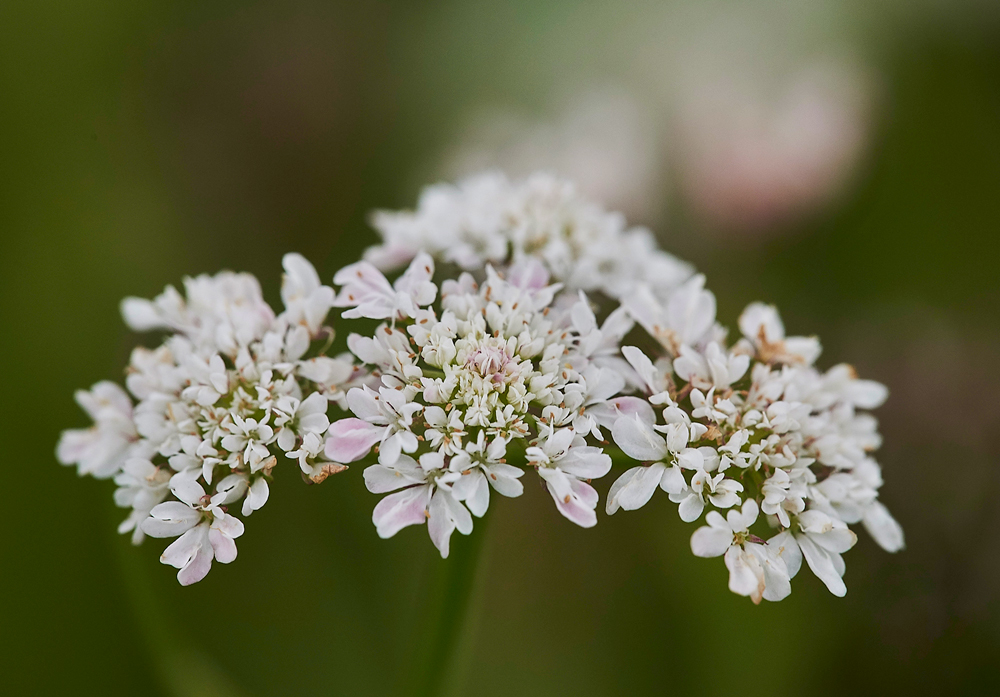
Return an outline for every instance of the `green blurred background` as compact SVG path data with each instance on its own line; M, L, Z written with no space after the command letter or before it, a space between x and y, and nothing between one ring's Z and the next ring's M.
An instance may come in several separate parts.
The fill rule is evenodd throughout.
M124 513L113 506L111 483L81 479L52 454L60 429L85 425L71 393L100 379L119 377L136 338L123 327L116 306L124 295L152 296L184 275L229 268L257 273L269 298L277 303L281 253L299 250L328 278L374 240L365 218L372 208L412 206L422 183L453 173L442 163L469 133L469 114L507 110L558 124L560 108L594 85L636 95L655 135L634 148L659 171L629 214L660 232L665 246L705 271L727 324L752 300L776 302L791 332L821 335L824 367L844 360L891 387L890 401L882 408L884 500L906 529L908 548L897 556L884 553L864 534L847 559L848 597L837 600L808 571L796 579L789 599L757 607L727 591L724 565L691 556L689 533L665 498L582 531L565 522L534 485L518 500L493 500L475 589L477 608L448 683L453 694L507 695L762 694L995 694L1000 662L1000 400L1000 13L995 2L636 2L136 2L132 0L6 0L0 6L0 349L9 388L0 405L5 444L0 583L0 692L6 695L407 695L426 648L426 612L443 566L421 529L380 542L369 520L376 498L365 491L357 468L318 487L303 487L292 467L278 472L271 502L250 521L237 561L187 589L158 561L159 541L134 548L113 530ZM701 81L701 61L719 75L746 60L714 61L735 32L762 75L771 76L822 56L848 55L863 75L862 137L836 195L751 225L711 215L687 187L682 96ZM631 181L629 158L614 177ZM469 548L459 539L450 562Z

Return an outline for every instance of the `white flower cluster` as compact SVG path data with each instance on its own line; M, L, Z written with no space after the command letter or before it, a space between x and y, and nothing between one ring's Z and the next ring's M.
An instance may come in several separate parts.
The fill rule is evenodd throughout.
M570 185L542 175L514 184L498 175L482 175L458 186L429 188L416 213L380 214L376 220L387 242L366 255L384 267L410 262L392 283L370 260L351 264L333 276L338 290L322 285L313 267L298 254L284 257L283 312L275 316L251 275L224 273L187 280L184 295L170 287L153 301L126 299L121 309L131 328L170 332L160 348L133 351L125 389L104 381L76 397L95 422L91 429L64 432L56 455L81 473L115 480L117 504L133 510L119 528L139 543L145 535L177 538L161 556L185 585L205 577L213 561L232 562L244 523L231 510L238 502L244 519L267 502L271 471L280 460L297 460L305 478L317 482L365 458L364 482L371 493L386 494L374 508L373 521L381 538L423 523L443 558L448 556L452 532L468 533L488 509L491 489L508 498L521 495L524 470L535 469L562 516L583 527L596 525L599 494L590 483L610 472L614 461L633 461L607 492L606 513L638 509L662 488L687 523L705 519L691 538L692 551L702 557L724 556L733 591L759 601L785 598L803 559L835 595L845 594L843 554L857 542L848 525L859 523L889 552L903 548L903 531L878 500L881 472L871 453L881 444L875 419L865 411L883 403L887 390L842 364L822 373L813 366L821 350L816 338L788 337L775 308L754 302L739 319L742 338L730 346L703 277L654 247L648 232L625 230L623 220L577 197ZM325 318L333 307L342 308L341 320L369 328L346 338L350 353L334 358L323 355L334 335ZM654 352L623 344L636 322L644 329ZM435 259L466 269L435 281Z
M347 393L347 401L354 416L332 424L326 452L331 459L347 463L362 458L377 444L379 463L364 470L365 482L372 493L392 493L377 504L372 518L381 537L390 537L405 526L427 523L430 536L444 558L448 556L451 532L471 533L474 516L481 517L488 508L490 487L506 497L521 495L523 470L506 463L511 451L539 473L561 514L584 528L595 525L598 494L588 481L604 476L611 469L611 458L595 445L614 411L609 402L627 383L618 365L605 354L631 325L620 314L600 329L585 295L571 296L563 308L552 306L559 285L547 285L547 272L533 259L511 267L508 280L488 266L481 286L469 273L443 283L439 302L432 257L421 251L394 286L369 262L360 262L340 270L333 282L342 286L335 305L352 308L342 316L385 319L371 337L352 334L347 341L354 355L382 381L377 390L364 385Z
M145 536L178 537L165 551L160 560L179 569L178 579L184 586L204 578L214 560L227 564L236 557L235 539L243 533L244 523L229 511L239 502L243 518L264 505L269 495L268 480L279 459L296 459L305 476L317 482L345 467L327 460L324 454L328 401L345 403L345 391L361 376L351 361L314 354L311 345L333 335L324 322L335 296L332 288L321 285L314 268L298 254L284 257L283 311L278 317L263 300L255 277L227 272L185 280L185 296L170 286L153 301L128 297L121 306L127 325L138 331L160 330L170 332L163 344L153 350L140 347L133 350L126 380L127 391L108 381L77 393L77 400L95 422L90 429L65 431L56 451L61 463L77 465L80 473L116 481L115 503L132 510L118 530L132 533L132 541L138 545Z
M622 353L642 377L647 399L630 404L631 412L614 422L613 440L629 456L646 464L628 470L610 487L606 512L645 506L658 486L677 504L681 520L692 523L712 508L691 540L692 551L699 557L725 556L731 590L755 601L786 598L803 559L834 595L845 595L843 557L858 539L847 525L861 522L882 548L895 552L903 547L903 531L876 497L882 482L879 465L869 454L881 444L874 417L858 410L878 407L888 395L881 383L858 379L850 365L839 365L822 374L812 366L821 349L816 338L787 337L776 308L754 302L738 321L743 337L729 349L715 320L715 300L697 276L662 303L642 289L625 300L625 306L665 351L655 362L637 348L625 346Z
M420 250L469 272L491 264L498 268L532 257L540 260L553 279L574 290L597 291L615 299L632 290L637 283L645 282L661 293L670 291L691 275L691 267L658 248L654 235L645 228L627 228L622 214L609 212L578 194L573 184L546 174L536 174L515 183L498 173L488 173L467 178L456 185L441 184L425 188L415 212L376 212L372 221L385 242L367 251L366 259L382 270L392 270L410 261Z

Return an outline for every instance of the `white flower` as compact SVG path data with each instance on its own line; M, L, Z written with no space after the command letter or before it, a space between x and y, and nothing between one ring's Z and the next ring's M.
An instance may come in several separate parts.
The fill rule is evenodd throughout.
M364 475L366 486L373 493L396 492L382 499L373 511L373 521L380 537L387 539L406 526L427 522L429 535L443 558L448 556L451 535L456 529L465 536L473 530L472 516L453 491L453 487L464 475L453 467L447 467L440 453L431 452L422 454L418 463L404 454L391 463L382 462L366 468Z
M629 295L623 299L623 305L629 313L651 336L655 338L673 355L678 355L681 345L698 346L709 338L715 324L716 304L714 294L704 289L705 277L700 274L691 278L668 295L665 305L655 296L649 285L640 285Z
M464 502L475 517L482 517L489 507L489 491L491 487L505 497L519 497L523 492L523 485L518 479L525 474L523 470L505 463L506 443L503 439L498 437L487 445L485 432L481 430L477 441L468 443L451 461L452 468L462 472L464 476L453 484L453 491L456 497Z
M129 458L124 464L120 473L115 476L115 484L119 487L115 492L115 503L120 507L133 509L128 517L119 525L118 532L122 534L132 531L132 544L140 544L145 536L140 524L149 516L152 509L169 495L169 483L173 473L169 468L154 465L148 460L140 458Z
M94 425L89 429L69 430L63 433L57 447L57 458L64 465L76 464L80 475L92 475L98 478L112 477L120 470L138 438L134 422L132 401L124 390L114 383L103 381L94 385L90 391L77 391L75 397L77 402L94 421Z
M708 447L704 450L688 447L689 441L696 439L702 428L681 420L658 427L636 415L616 419L612 432L615 442L625 454L638 461L651 461L651 466L633 468L622 474L609 491L606 509L608 514L614 514L619 508L634 510L646 504L658 486L670 495L672 501L681 503L679 510L682 519L689 522L698 518L703 511L706 495L716 507L727 508L740 501L737 492L744 490L740 483L727 478L721 471L714 478L705 472L707 450L710 462L717 462L717 457ZM685 480L682 470L694 471L690 484ZM655 428L666 431L666 437L660 435Z
M674 360L673 367L678 376L698 388L705 390L713 388L727 388L742 377L749 367L750 357L744 354L725 353L717 342L712 341L707 345L703 354L686 345L682 345L679 350L679 357Z
M432 303L436 295L436 287L431 281L434 271L433 258L422 253L416 256L406 272L391 286L382 273L368 262L358 262L342 269L334 276L334 283L342 287L334 301L334 306L353 308L342 314L344 318L390 319L398 316L415 317L418 309Z
M786 337L784 326L775 307L761 303L751 303L744 311L739 320L739 326L742 333L753 345L762 361L796 364L812 365L822 351L818 340L814 337Z
M758 517L758 505L751 499L744 503L741 510L730 510L725 518L714 510L705 518L708 525L700 528L693 533L691 540L692 553L700 557L715 557L724 555L726 565L730 572L729 589L738 595L750 596L754 603L759 603L762 598L773 601L781 600L790 593L789 572L783 557L783 549L749 534L749 529Z
M292 325L301 324L307 328L311 336L317 336L330 309L334 304L335 293L331 287L321 285L319 277L311 263L299 254L289 253L282 258L282 265L285 271L282 281L281 296L286 309L281 315L282 319Z
M258 283L251 275L226 273L185 280L186 298L170 287L154 301L127 299L122 307L127 320L134 328L174 330L156 350L133 350L126 383L137 404L119 387L105 382L77 397L96 422L91 430L65 432L56 453L64 463L77 462L82 473L116 477L115 503L132 510L118 531L131 533L138 544L146 533L165 537L170 530L183 537L168 548L163 560L181 569L180 582L189 584L203 577L213 558L228 562L236 556L232 539L242 533L242 524L222 507L240 503L240 513L247 517L267 503L270 493L269 477L281 453L296 461L308 479L316 483L346 466L325 459L324 447L329 401L346 401L344 390L366 379L349 360L310 355L311 338L333 333L324 323L334 291L320 285L313 267L299 255L286 255L282 294L286 310L278 317L262 300Z
M597 522L595 510L598 500L598 495L595 489L586 482L592 479L602 477L611 469L611 458L598 448L581 444L582 439L569 428L548 433L538 445L528 448L526 455L529 464L535 465L560 513L568 519L582 527L593 527Z
M366 386L352 389L348 394L348 402L353 413L362 420L368 423L369 438L377 433L380 444L380 458L390 465L399 457L401 452L412 453L417 449L416 435L410 430L413 422L413 416L421 411L422 405L409 401L403 391L382 387L376 392ZM338 451L328 451L337 460Z
M846 568L841 554L849 550L857 542L857 537L843 522L818 511L808 510L798 516L796 522L801 531L788 540L794 540L811 570L826 585L830 592L839 597L845 596L847 590L842 578Z
M151 516L142 523L142 531L153 537L179 537L160 555L161 562L178 568L178 581L185 586L202 580L210 570L213 559L223 563L231 563L237 556L235 540L245 532L242 522L222 510L221 506L229 501L225 498L209 497L195 479L179 473L171 481L171 491L181 500L162 503L152 508Z
M203 275L184 279L186 298L170 285L153 301L130 297L122 301L121 310L127 325L137 331L164 329L183 334L199 347L211 346L233 356L239 348L261 338L274 321L274 313L263 300L259 284L252 275L221 272L214 276Z
M552 277L574 289L599 290L611 297L620 297L641 282L653 283L659 292L668 292L692 274L689 267L656 247L654 235L644 229L626 229L622 215L607 212L579 195L571 183L540 173L518 182L511 182L498 173L486 173L463 180L457 185L436 185L423 191L416 212L379 212L372 219L385 244L366 250L365 259L384 269L397 268L422 251L467 270L481 269L489 264L500 266L512 265L528 258L538 259Z

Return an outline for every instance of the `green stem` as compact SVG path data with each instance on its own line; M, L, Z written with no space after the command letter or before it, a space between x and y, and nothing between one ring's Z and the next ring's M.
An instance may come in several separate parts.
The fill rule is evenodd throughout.
M407 693L420 696L437 697L447 694L450 683L454 681L467 657L476 599L477 573L482 565L488 516L476 521L476 528L468 538L461 538L457 533L453 537L453 549L449 559L435 561L436 573L429 597L427 618L424 623L422 660L415 670L415 679L409 686L418 688Z

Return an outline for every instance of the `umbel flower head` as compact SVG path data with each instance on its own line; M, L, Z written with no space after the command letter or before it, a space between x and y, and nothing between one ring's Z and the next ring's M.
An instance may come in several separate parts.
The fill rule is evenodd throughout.
M230 512L235 507L245 518L267 503L271 471L281 462L296 461L306 477L317 482L344 466L326 460L324 449L330 403L344 403L345 393L362 375L349 359L317 355L313 348L333 331L323 323L335 297L332 288L321 285L314 269L302 256L291 254L284 257L283 313L276 315L262 299L258 283L252 276L227 272L185 280L185 295L170 287L152 301L128 297L121 306L127 324L137 331L167 331L167 338L156 349L135 348L126 373L126 390L107 381L77 393L77 400L95 421L91 429L65 431L56 452L63 464L77 464L80 473L115 479L115 503L132 511L118 528L137 544L146 536L177 537L160 559L179 569L178 580L186 586L206 576L213 560L228 564L236 557L235 539L244 533L244 524Z
M537 469L561 514L583 527L595 526L598 494L587 481L606 475L612 459L594 444L601 438L597 411L624 388L626 380L616 365L602 367L585 353L588 344L605 338L583 293L556 309L552 304L560 285L547 285L547 273L535 259L511 266L509 281L488 265L481 285L468 272L443 283L440 294L432 281L434 261L421 251L394 287L367 261L340 270L334 281L343 286L334 304L352 308L343 315L387 319L370 337L353 334L347 340L354 355L382 382L377 389L365 386L348 391L347 402L355 417L335 422L325 451L331 459L347 462L362 458L377 443L379 462L365 470L365 483L374 494L395 491L376 507L373 519L381 536L389 537L405 526L427 522L432 540L444 557L448 555L450 534L456 529L465 535L472 531L472 515L482 516L488 507L490 486L504 496L520 496L522 470L506 464L507 447L517 444L526 464Z
M814 366L822 350L816 338L788 336L776 308L752 302L739 319L740 339L730 344L704 277L656 247L650 232L626 229L623 219L576 195L571 184L540 174L519 183L490 173L458 184L429 188L415 213L378 213L374 220L385 242L335 274L332 287L325 286L305 258L286 254L280 315L266 305L254 277L226 272L186 280L184 295L171 287L154 300L125 299L121 310L132 329L168 332L159 348L134 350L123 388L105 381L76 397L95 425L65 432L56 451L61 462L117 484L115 501L131 511L119 529L139 544L145 535L176 538L161 556L185 585L203 579L214 561L233 562L245 519L267 502L273 467L294 460L307 481L318 483L360 461L367 490L382 496L371 515L378 535L387 539L409 525L424 525L442 557L448 557L452 533L472 534L475 519L487 514L491 493L517 498L526 472L534 470L562 517L584 528L598 523L599 481L619 463L603 507L607 515L646 506L659 489L686 523L702 522L690 540L695 556L724 558L731 590L755 601L784 599L803 563L836 595L846 594L844 555L858 540L851 526L859 523L888 552L903 548L902 530L878 499L882 473L872 454L881 442L871 410L885 401L887 390L841 364L823 372ZM348 354L326 356L334 334L326 319L334 307L346 325ZM406 269L391 281L383 273L402 266Z

